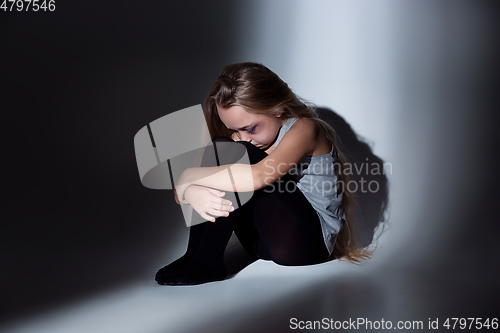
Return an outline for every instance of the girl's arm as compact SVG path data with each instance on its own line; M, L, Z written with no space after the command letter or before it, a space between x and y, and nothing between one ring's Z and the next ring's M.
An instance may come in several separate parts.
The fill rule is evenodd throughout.
M299 119L295 123L283 137L279 145L266 157L258 163L253 165L237 164L225 165L218 167L208 167L188 168L181 175L176 185L177 192L179 198L183 198L184 190L191 185L199 185L218 189L222 191L243 192L254 191L264 187L274 182L289 171L292 167L298 163L302 157L309 153L313 153L317 140L317 131L314 121L307 119ZM234 185L231 179L231 175L234 181Z

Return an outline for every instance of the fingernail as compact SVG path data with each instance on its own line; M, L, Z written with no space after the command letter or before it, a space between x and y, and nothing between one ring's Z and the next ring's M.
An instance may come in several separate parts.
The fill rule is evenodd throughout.
M234 211L234 207L232 207L231 206L230 211Z
M226 217L230 214L226 212L225 215Z

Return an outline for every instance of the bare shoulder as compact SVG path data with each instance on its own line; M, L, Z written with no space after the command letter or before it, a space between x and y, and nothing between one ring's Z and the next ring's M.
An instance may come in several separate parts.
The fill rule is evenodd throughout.
M301 139L310 143L311 147L315 146L318 139L320 135L321 131L317 122L312 119L305 118L301 118L296 121L293 125L288 132L292 134L289 136L295 135L299 136Z
M320 125L315 120L307 118L303 118L296 121L294 125L291 127L289 132L294 133L291 135L297 135L303 140L307 142L309 150L307 155L313 156L325 154L329 153L331 149L331 145L325 135L322 135L323 131L321 129Z
M315 149L318 131L315 120L305 118L301 118L296 121L287 132L283 137L280 146L287 142L300 142L301 145L306 147L306 155L312 154Z
M294 130L300 132L304 135L317 136L318 132L317 122L312 119L304 118L302 118L297 120L291 128L290 130Z

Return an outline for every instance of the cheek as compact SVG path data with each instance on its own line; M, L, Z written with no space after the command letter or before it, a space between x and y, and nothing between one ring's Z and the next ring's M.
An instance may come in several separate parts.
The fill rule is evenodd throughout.
M261 141L267 141L264 143L266 143L273 140L276 134L272 129L268 128L266 130L259 134L262 134L260 135L259 135L259 139L263 140Z

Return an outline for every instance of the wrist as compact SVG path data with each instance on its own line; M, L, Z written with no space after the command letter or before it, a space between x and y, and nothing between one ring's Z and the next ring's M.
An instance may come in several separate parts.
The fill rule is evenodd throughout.
M191 168L187 168L187 169L183 171L176 184L177 184L176 187L178 187L179 195L180 199L184 199L186 189L191 185L190 178Z
M186 196L189 196L189 192L191 191L187 190L192 187L192 185L188 185L185 189L183 195L182 200L186 201L184 200L186 200Z
M189 189L193 190L192 189L198 185L192 184L186 184L185 188L184 188L182 196L181 201L183 201L187 203L187 197L189 197L189 193L192 191L188 190Z

